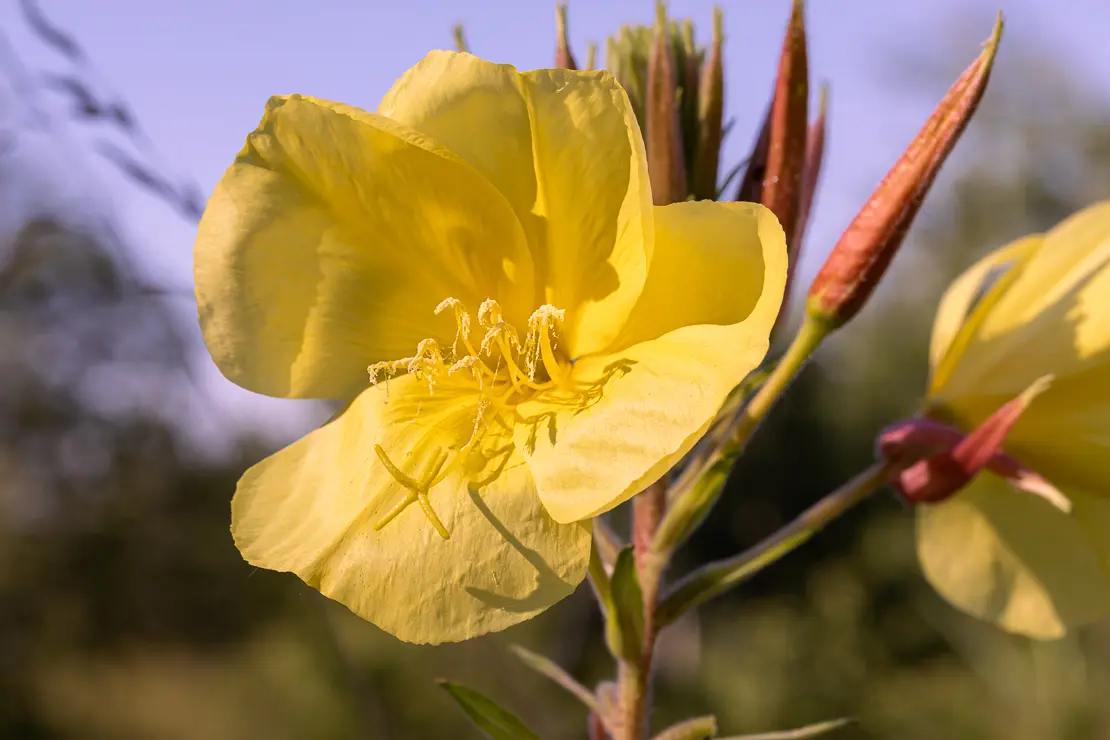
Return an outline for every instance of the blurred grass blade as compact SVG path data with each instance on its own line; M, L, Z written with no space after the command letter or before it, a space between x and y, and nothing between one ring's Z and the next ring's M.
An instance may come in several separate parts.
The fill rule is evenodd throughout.
M734 736L727 738L721 738L718 740L804 740L817 737L842 728L852 723L854 720L850 718L841 718L841 719L826 721L791 730L750 735Z
M711 716L704 716L687 720L674 725L656 736L653 740L704 740L716 737L717 727L716 717Z
M513 645L509 648L529 667L553 681L580 700L583 704L595 713L600 711L596 697L587 689L578 682L560 666L553 661L518 645Z
M473 723L492 740L540 740L539 736L524 724L520 718L482 694L461 684L439 679L438 683L456 701Z

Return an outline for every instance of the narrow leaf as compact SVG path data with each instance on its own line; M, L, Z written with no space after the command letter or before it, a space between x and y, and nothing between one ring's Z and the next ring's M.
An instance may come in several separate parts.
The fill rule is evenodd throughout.
M510 649L529 667L553 681L580 700L583 704L594 712L599 712L597 698L554 661L514 644Z
M850 718L842 718L809 725L792 730L739 736L733 736L729 738L722 738L719 740L804 740L822 735L842 728L855 721Z
M715 717L711 716L703 716L681 722L672 726L655 737L654 740L705 740L716 736L717 724Z
M629 546L623 549L618 556L611 580L611 588L613 604L620 629L620 648L622 657L638 656L642 648L644 629L643 600L636 569L633 547Z
M461 684L439 679L438 684L456 701L472 722L492 740L539 740L539 736L524 724L519 717L482 694Z

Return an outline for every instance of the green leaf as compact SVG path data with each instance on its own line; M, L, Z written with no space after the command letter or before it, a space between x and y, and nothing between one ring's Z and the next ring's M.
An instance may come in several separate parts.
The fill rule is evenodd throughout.
M653 740L704 740L716 737L717 723L714 716L704 716L687 720L674 725L656 736Z
M809 725L792 730L739 736L734 736L730 738L722 738L719 740L804 740L828 733L846 726L855 720L849 718L842 718Z
M472 722L492 740L540 740L538 735L524 724L518 716L500 706L492 700L480 693L463 685L441 679L436 681L460 706Z
M633 548L627 545L619 554L612 574L610 587L612 600L620 630L620 641L621 657L632 658L639 656L642 649L644 636L644 618L643 599L635 565Z
M510 649L528 666L553 681L580 700L587 707L596 713L600 712L597 698L587 689L579 683L559 665L547 658L514 644Z

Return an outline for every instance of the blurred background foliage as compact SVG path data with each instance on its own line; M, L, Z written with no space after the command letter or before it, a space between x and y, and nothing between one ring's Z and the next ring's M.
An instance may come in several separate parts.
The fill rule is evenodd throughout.
M469 643L433 648L401 644L289 576L252 569L240 559L228 535L228 503L241 470L270 451L254 439L241 439L219 457L194 448L177 423L205 399L192 385L183 357L198 350L184 339L182 302L137 279L131 249L104 220L92 224L56 208L44 210L9 233L0 247L0 737L24 740L76 738L196 740L478 737L432 680L439 676L467 682L517 710L547 739L583 737L585 710L513 659L506 646L518 642L557 660L590 685L609 676L588 588L527 625ZM1110 625L1058 643L1030 644L958 615L927 588L914 563L912 514L884 495L835 524L808 546L665 634L660 649L656 724L711 711L730 732L757 732L848 714L860 722L836 737L909 740L981 738L1022 740L1110 738ZM1007 48L982 108L926 205L907 247L872 305L809 366L760 434L703 534L682 552L676 569L735 552L761 538L867 463L877 429L914 409L926 381L925 350L934 307L946 283L981 254L1019 235L1048 227L1069 212L1110 194L1110 114L1034 49ZM896 84L936 100L965 55L898 62ZM139 185L157 187L136 163Z

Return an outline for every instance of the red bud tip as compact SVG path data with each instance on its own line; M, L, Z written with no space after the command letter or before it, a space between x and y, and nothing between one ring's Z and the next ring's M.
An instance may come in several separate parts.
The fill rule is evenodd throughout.
M883 275L904 238L939 170L977 108L987 85L1002 31L1001 14L991 36L982 52L950 89L916 137L892 168L839 240L811 287L807 309L812 316L837 327L851 319L862 307Z

